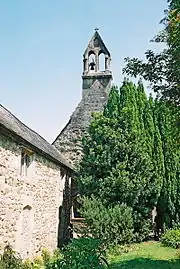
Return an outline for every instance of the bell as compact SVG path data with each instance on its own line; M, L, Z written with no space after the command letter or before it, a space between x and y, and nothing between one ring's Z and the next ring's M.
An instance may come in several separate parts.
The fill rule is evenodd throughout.
M89 67L90 65L90 70L93 70L91 71L95 70L95 65L96 65L93 59L91 63L90 61Z

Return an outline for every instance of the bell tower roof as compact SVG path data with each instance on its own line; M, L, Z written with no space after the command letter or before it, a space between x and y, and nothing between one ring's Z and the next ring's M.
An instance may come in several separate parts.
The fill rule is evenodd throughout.
M87 47L83 55L83 77L86 76L98 76L111 75L110 67L111 63L111 56L100 35L97 28L96 28L94 33L90 41L89 42ZM101 61L100 63L100 59L104 59Z
M110 57L110 53L104 43L98 31L99 29L97 29L96 27L95 32L88 44L88 45L85 51L83 56L85 57L83 58L88 58L88 57L91 53L92 52L96 53L95 52L99 55L100 53L104 53L106 55Z
M86 132L92 119L92 112L103 112L105 106L108 100L109 93L111 88L112 77L112 73L110 69L111 58L110 53L106 47L97 29L95 29L95 32L92 37L88 44L83 56L83 63L82 86L82 99L73 113L69 121L65 127L60 134L52 144L61 152L63 152L63 154L69 162L75 164L81 160L82 156L81 143L79 143Z

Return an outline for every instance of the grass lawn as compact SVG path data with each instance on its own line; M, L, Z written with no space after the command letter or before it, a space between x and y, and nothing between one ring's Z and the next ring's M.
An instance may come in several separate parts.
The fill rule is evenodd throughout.
M124 253L119 255L110 255L109 259L111 264L110 268L113 269L119 268L128 269L180 269L180 256L178 261L178 259L177 250L172 248L162 246L162 244L158 242L144 242L144 243L134 245L134 246L130 247L131 249L128 253Z

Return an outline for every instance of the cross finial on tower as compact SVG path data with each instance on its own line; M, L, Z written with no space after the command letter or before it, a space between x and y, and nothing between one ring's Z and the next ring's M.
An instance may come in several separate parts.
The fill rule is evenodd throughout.
M98 31L100 29L98 28L96 26L95 31Z

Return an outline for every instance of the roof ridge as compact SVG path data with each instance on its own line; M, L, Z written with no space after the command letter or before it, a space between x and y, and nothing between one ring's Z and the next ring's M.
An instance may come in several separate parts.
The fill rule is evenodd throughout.
M10 115L14 117L12 118L14 118L20 123L27 128L32 132L36 134L40 137L46 142L51 145L50 142L49 142L43 137L38 133L32 129L18 118L17 117L16 115L15 115L9 110L4 106L1 104L0 105L3 109L4 109L10 114L12 114Z
M59 151L44 138L35 131L29 127L21 121L10 111L4 106L0 103L0 122L5 128L13 133L14 133L19 137L24 140L31 145L45 154L52 158L57 162L58 162L67 167L73 170L73 168L71 164L63 157ZM3 116L4 113L4 118Z

